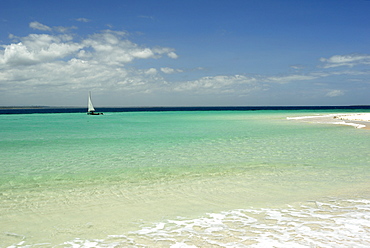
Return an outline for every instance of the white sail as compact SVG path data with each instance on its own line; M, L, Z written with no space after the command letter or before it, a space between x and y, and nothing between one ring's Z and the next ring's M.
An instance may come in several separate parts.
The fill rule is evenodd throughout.
M95 110L92 103L91 98L91 92L89 92L88 101L88 112L94 112Z

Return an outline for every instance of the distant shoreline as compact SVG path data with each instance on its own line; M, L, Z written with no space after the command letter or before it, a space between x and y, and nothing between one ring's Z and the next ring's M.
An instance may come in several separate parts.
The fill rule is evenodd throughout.
M40 106L0 106L0 109L35 109L46 108L48 107Z

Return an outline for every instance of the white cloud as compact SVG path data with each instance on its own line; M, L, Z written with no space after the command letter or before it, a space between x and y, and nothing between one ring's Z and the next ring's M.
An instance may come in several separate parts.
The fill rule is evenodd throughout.
M29 26L33 29L44 31L56 31L62 33L64 33L68 31L73 29L77 29L77 27L71 26L73 27L68 27L58 26L50 27L46 25L40 23L36 21L30 23Z
M169 57L173 59L177 59L178 57L179 56L175 53L171 51L167 54L168 56Z
M0 64L23 65L39 63L51 61L57 59L61 59L79 50L82 46L76 43L70 42L70 38L67 36L54 36L42 34L42 35L33 34L23 38L21 42L3 46L5 49L0 55Z
M76 21L82 22L86 22L85 23L92 21L90 19L84 18L77 18Z
M150 47L137 44L128 39L127 32L106 30L84 37L79 37L72 34L67 34L60 28L63 32L58 35L53 34L30 34L24 37L9 36L13 41L8 44L0 44L0 94L6 94L12 92L23 94L31 92L65 92L84 91L88 89L96 89L101 91L114 92L123 91L128 94L153 93L163 94L170 92L182 93L191 95L210 94L211 97L215 96L226 95L231 98L248 95L257 97L257 92L271 92L275 89L278 95L286 91L291 93L303 89L306 93L317 87L323 87L335 89L339 79L341 84L350 83L357 79L367 79L370 71L342 70L321 70L299 75L298 71L291 74L275 75L219 75L205 74L213 72L202 67L187 69L185 74L183 70L173 68L164 64L169 58L178 59L175 49L167 47ZM353 55L341 56L337 55L327 59L322 58L321 62L325 63L326 68L341 66L351 66L357 64L370 64L370 55ZM34 21L29 27L46 32L58 30L58 27L50 27ZM345 91L339 90L329 90L324 93L328 97L335 97L343 95ZM165 80L164 74L171 74L171 82ZM166 58L156 65L156 61L164 57ZM290 87L295 83L300 83L298 87ZM299 66L293 66L297 70L303 69ZM145 61L145 63L135 63L139 61ZM328 79L335 76L335 80ZM323 96L321 89L319 96Z
M254 90L258 88L258 81L256 78L243 76L244 75L236 75L234 76L224 76L204 77L197 80L184 82L180 84L173 88L173 90L178 92L185 91L191 91L195 93L209 93L213 92L222 93L228 93L237 91L242 92L248 92Z
M176 59L178 58L178 56L174 51L174 49L170 48L155 48L154 47L153 52L159 55L161 55L166 54L169 58Z
M146 72L145 70L145 74L152 75L158 74L157 73L157 69L153 68L148 69Z
M289 75L285 76L280 76L268 77L266 78L266 82L278 83L283 84L293 82L311 80L315 79L318 77L311 75Z
M139 48L137 49L133 49L131 53L134 58L138 58L145 59L149 58L154 57L154 53L151 49L147 48Z
M290 66L291 68L297 70L301 70L305 68L305 66L301 65L294 65Z
M29 25L31 28L44 31L50 31L53 29L36 21L35 22L31 22Z
M169 67L165 67L160 69L163 73L168 74L178 73L183 72L183 70L170 68Z
M358 65L363 64L370 65L370 55L364 55L352 54L350 55L336 55L329 58L320 58L320 61L324 63L323 68L330 68L344 66L352 67Z
M67 35L31 34L25 37L12 36L15 42L5 45L0 45L0 87L3 92L16 92L23 93L28 92L65 91L92 88L97 88L114 91L119 90L148 93L168 83L157 73L157 69L153 68L143 70L132 67L126 68L127 64L137 60L158 59L165 55L174 53L174 49L163 47L152 48L140 46L125 38L126 32L106 30L75 42L74 35ZM41 25L35 23L31 25L40 29Z
M333 90L329 91L326 95L326 96L331 97L337 97L345 94L344 93L342 90Z
M129 63L136 59L160 58L162 54L167 54L173 52L173 49L169 48L155 48L141 47L134 43L128 40L122 39L126 33L122 32L116 32L108 30L101 33L95 34L84 40L83 43L87 50L82 51L79 55L83 58L87 58L113 65L116 65Z
M174 49L170 48L154 48L142 47L124 38L126 32L118 32L107 30L100 33L95 34L79 42L73 42L73 35L65 35L31 34L25 37L17 38L19 42L6 45L1 45L4 49L0 51L0 64L7 65L7 64L16 65L28 65L37 63L50 62L54 60L65 60L67 57L93 61L96 63L122 66L137 59L159 58L164 54L170 54L174 53ZM33 22L32 26L43 27L39 22Z
M78 28L74 26L70 27L56 26L54 26L53 29L54 30L61 33L65 33L71 30L76 29Z

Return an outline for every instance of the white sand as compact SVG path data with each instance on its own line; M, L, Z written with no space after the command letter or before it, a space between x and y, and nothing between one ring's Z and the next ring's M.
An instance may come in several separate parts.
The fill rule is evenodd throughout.
M370 113L356 113L352 114L336 114L320 115L312 116L290 117L286 118L290 120L295 120L299 121L317 123L328 124L332 124L347 125L352 126L356 128L363 128L370 129Z
M370 120L370 113L359 113L357 114L349 114L337 115L333 118L336 118L342 120L360 121L364 121L369 122Z

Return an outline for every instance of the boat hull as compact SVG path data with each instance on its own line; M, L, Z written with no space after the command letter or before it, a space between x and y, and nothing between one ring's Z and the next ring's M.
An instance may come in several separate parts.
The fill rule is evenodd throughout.
M88 112L87 115L103 115L103 113L92 112Z

